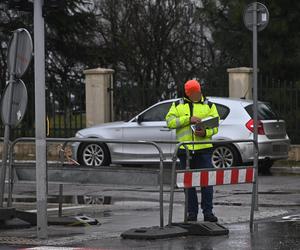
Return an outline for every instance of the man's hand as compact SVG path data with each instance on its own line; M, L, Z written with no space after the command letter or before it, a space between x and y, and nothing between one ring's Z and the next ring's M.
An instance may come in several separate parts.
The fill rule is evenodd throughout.
M201 137L205 137L206 136L206 132L205 129L201 129L199 130L195 130L194 134L197 136Z
M201 121L201 119L195 116L192 116L190 119L190 124L194 124L202 122Z

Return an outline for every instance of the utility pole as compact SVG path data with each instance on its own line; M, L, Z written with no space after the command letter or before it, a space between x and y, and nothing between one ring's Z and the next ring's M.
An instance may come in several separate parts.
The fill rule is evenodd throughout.
M37 234L38 238L48 238L47 225L47 180L46 157L46 126L45 95L45 41L44 37L45 32L44 29L43 6L44 0L34 0L34 51L35 55L34 59L35 85L35 126L36 148L36 182L37 216Z

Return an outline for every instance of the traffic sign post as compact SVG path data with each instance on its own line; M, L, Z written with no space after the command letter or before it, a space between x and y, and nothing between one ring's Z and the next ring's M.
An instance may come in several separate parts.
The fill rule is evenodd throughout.
M28 99L27 89L24 83L21 79L18 79L12 82L8 82L5 89L4 94L1 100L1 115L2 121L5 125L9 125L15 127L21 122L25 114L26 109L27 105ZM12 93L11 100L9 100L11 91ZM10 108L11 112L9 113L8 111ZM13 87L13 92L12 90Z
M269 20L269 14L268 10L265 5L258 2L253 2L246 7L244 13L244 23L247 28L252 31L253 37L253 92L253 108L254 130L254 140L257 144L258 140L258 108L257 101L258 103L257 92L257 74L258 70L257 63L257 32L265 29L268 24ZM255 193L255 203L255 210L258 210L258 184L256 180L256 185L254 185L253 193ZM254 156L254 167L258 170L258 152ZM253 213L251 213L251 219L253 222ZM257 174L258 176L258 171L255 172L257 178Z
M9 48L8 52L7 61L9 75L13 75L16 78L21 78L26 71L30 63L32 56L33 46L31 37L29 33L26 29L21 28L14 31L14 32L12 37L9 43Z
M32 40L30 35L28 31L24 29L15 30L11 39L10 40L8 50L8 64L9 80L8 85L6 88L5 93L1 100L2 106L1 114L2 120L5 126L4 136L4 140L2 158L2 166L0 176L0 205L1 209L3 206L5 183L6 172L8 155L9 141L10 135L10 127L15 125L22 119L26 109L27 103L27 91L24 83L20 80L14 81L21 77L26 71L30 63L32 56ZM17 112L13 115L12 112ZM13 105L13 100L15 102Z
M46 129L45 86L45 57L44 22L43 13L50 7L57 8L63 5L64 1L46 1L44 6L44 0L35 0L33 4L34 16L34 39L35 61L34 69L35 75L35 114L36 154L36 180L37 202L37 234L38 238L48 238L47 227L47 191L46 150ZM5 125L4 144L3 151L2 166L0 176L0 208L3 208L3 201L5 185L5 180L7 163L9 144L9 134L10 126L14 125L21 121L26 108L27 100L27 92L22 81L14 81L21 77L25 72L31 60L33 47L31 38L28 31L24 29L17 29L14 33L10 41L8 56L9 84L5 93L3 103L5 103L1 113L2 118ZM20 1L15 1L17 5L10 5L9 7L15 8L26 11ZM6 219L10 219L12 213L4 212L8 215ZM12 105L12 100L17 101L18 105ZM1 221L3 217L4 209L1 209ZM22 3L27 3L27 1L22 1Z
M245 26L251 31L253 31L256 26L257 31L261 31L266 28L269 22L269 14L268 10L265 5L262 4L258 2L254 2L254 3L249 4L245 9L243 17ZM255 11L256 13L256 22L253 15Z

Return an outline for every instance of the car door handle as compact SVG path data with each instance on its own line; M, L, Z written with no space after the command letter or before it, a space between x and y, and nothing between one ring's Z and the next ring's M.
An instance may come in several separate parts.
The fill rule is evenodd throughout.
M171 129L167 128L161 128L160 131L171 131Z

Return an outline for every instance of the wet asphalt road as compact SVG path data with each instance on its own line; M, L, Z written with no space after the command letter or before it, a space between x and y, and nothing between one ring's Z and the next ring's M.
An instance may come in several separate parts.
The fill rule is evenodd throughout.
M186 249L190 250L197 249L215 250L220 249L270 249L295 250L300 248L300 175L287 172L274 171L273 173L260 175L259 180L260 185L259 194L259 204L263 207L269 207L273 209L279 208L287 210L285 214L279 216L255 221L253 233L250 231L248 222L236 223L227 222L226 226L230 232L228 236L215 236L211 237L203 236L187 236L183 237L158 240L125 240L117 235L108 236L100 239L92 239L74 243L67 243L63 245L65 250L76 248L115 249ZM146 195L148 197L144 200L157 201L157 192L138 190L133 194L132 190L122 190L117 189L111 190L107 187L99 191L99 187L81 187L70 187L65 190L66 194L78 193L83 194L91 194L95 195L104 193L115 196L115 201L129 199L140 200ZM245 204L249 204L250 196L249 190L243 186L225 187L216 189L215 203L222 206L222 210L230 209L230 205L244 209ZM109 220L113 219L117 215L122 219L122 212L126 216L127 211L108 212L104 214L92 214L92 216L100 218L104 216ZM30 248L30 245L10 245L0 244L0 249L13 249ZM32 194L34 187L25 191L22 185L20 188L22 194ZM178 201L182 202L182 194L177 193ZM63 249L58 247L40 248L41 249ZM139 219L138 211L134 211ZM157 216L157 210L152 214ZM224 211L228 214L231 211ZM89 230L93 230L92 226Z
M32 246L33 249L56 249L65 250L77 248L82 249L100 249L113 250L122 249L126 250L137 249L145 249L150 250L154 249L167 250L194 250L198 249L205 250L230 250L234 249L273 250L299 250L300 242L300 219L297 221L286 221L281 218L273 218L272 220L259 222L254 224L254 229L252 233L250 232L248 223L234 224L227 226L230 231L229 235L223 236L213 236L209 237L205 236L188 236L175 238L152 240L137 240L121 239L120 237L89 241L82 244L66 245L63 247L40 246L40 248L36 248L36 246ZM32 248L29 246L16 246L0 245L0 250L13 249Z
M300 242L300 221L283 221L279 218L274 220L265 222L255 223L253 233L250 232L248 223L228 225L230 232L228 236L213 236L209 237L205 236L191 236L158 240L145 241L141 240L108 239L99 241L93 241L88 244L88 247L106 249L143 249L180 250L184 249L189 250L199 249L204 250L223 250L242 249L273 250L277 249L288 250L299 250ZM82 245L78 244L72 247L87 247L86 243Z

